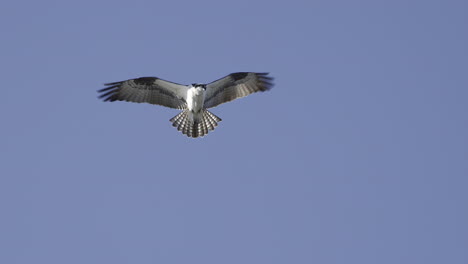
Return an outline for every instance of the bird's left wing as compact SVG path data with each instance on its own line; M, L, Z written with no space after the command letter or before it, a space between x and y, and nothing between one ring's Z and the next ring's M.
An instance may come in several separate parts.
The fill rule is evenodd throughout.
M268 73L239 72L238 73L234 73L208 84L206 90L204 106L207 108L213 107L223 103L231 101L237 98L244 97L252 93L262 91L266 91L272 88L273 84L272 82L273 78L268 76Z
M154 77L143 77L135 79L131 79L124 81L104 84L107 86L97 92L101 93L99 97L105 101L126 101L140 103L147 103L160 105L172 108L182 109L186 104L186 97L188 88L187 86L167 81Z

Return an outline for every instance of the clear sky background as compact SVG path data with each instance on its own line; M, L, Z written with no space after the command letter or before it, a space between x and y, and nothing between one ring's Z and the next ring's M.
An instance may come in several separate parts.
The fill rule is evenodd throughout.
M3 1L0 10L1 48L0 149L0 263L11 264L98 264L106 263L222 264L344 263L370 264L419 263L468 264L468 29L468 1L93 1L43 1ZM209 82L236 71L270 72L276 83L270 92L257 94L211 109L223 120L215 131L200 139L187 138L171 126L170 120L178 111L157 106L122 102L104 103L96 98L104 83L144 76L155 76L182 84Z

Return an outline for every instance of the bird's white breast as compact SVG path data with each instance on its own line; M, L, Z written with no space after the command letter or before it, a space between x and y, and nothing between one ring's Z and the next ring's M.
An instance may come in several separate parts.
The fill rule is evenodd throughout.
M199 112L203 107L205 94L205 90L203 88L199 87L191 87L187 92L187 108L193 112Z

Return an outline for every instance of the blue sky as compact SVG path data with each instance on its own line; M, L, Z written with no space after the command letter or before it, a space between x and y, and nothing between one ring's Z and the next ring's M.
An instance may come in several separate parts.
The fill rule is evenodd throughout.
M468 74L467 1L125 1L7 1L0 10L2 93L0 100L1 135L0 146L0 263L115 263L217 263L373 263L468 263L468 191L468 137ZM152 75L179 83L208 82L237 71L271 72L276 85L269 93L255 94L215 108L211 111L223 119L218 128L203 139L189 139L174 129L168 120L179 112L158 106L120 102L105 103L97 99L97 91L104 83Z

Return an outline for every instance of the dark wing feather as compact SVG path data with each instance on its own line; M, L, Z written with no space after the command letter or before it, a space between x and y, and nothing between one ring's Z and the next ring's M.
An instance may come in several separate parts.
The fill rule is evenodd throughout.
M165 106L168 107L181 109L185 107L186 103L187 86L170 82L154 77L140 77L142 78L132 79L124 81L104 84L107 86L97 92L101 93L99 97L105 101L126 101L140 103L147 103Z
M272 88L273 84L273 78L268 76L268 73L239 72L238 73L234 73L224 77L211 83L207 84L204 106L207 108L214 107L220 104L234 100L234 99L244 97L250 94L261 91L266 91Z

